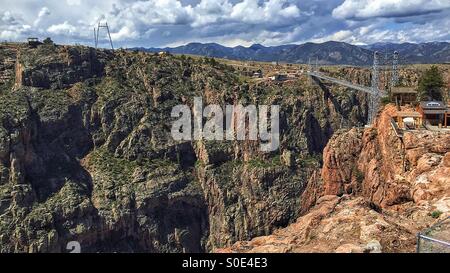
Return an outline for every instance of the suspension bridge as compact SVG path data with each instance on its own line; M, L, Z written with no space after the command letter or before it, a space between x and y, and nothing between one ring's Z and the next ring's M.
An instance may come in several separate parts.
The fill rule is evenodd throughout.
M356 84L350 82L345 80L339 79L332 77L326 75L319 71L317 61L315 66L311 65L311 61L307 74L314 79L327 81L336 84L355 90L363 92L369 94L369 100L368 104L369 108L368 113L368 124L373 124L378 110L381 98L388 96L387 91L379 89L379 82L380 62L381 54L378 52L374 52L373 64L372 69L372 83L370 87ZM394 52L392 62L392 69L391 86L396 86L398 83L398 52Z
M346 81L327 76L324 74L319 72L313 71L309 71L308 74L309 76L323 80L343 86L347 87L348 88L367 93L371 95L377 95L378 93L372 87L368 87L351 83L351 82ZM380 93L385 94L383 93L385 92L380 90Z

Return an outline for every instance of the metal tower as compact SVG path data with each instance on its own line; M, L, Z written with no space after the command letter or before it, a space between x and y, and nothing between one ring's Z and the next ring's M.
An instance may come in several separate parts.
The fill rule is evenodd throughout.
M99 47L98 46L99 38L99 33L101 28L103 28L107 30L107 32L109 39L112 51L114 49L110 33L109 27L106 21L103 25L101 22L99 22L97 27L97 31L94 27L95 48Z
M395 51L393 55L392 68L392 74L391 83L391 87L394 87L398 85L399 83L398 67L399 61L399 52Z
M373 96L372 93L369 97L368 122L369 126L370 125L374 123L380 101L379 79L379 67L380 55L378 51L377 50L374 54L374 58L372 72L372 86Z
M308 63L310 72L318 72L319 64L318 65L319 60L317 56L316 59L313 64L310 57Z

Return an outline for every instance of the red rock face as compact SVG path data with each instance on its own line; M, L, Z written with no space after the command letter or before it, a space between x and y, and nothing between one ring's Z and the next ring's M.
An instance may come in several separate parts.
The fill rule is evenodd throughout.
M372 210L367 202L362 197L354 198L347 196L340 197L328 195L319 199L315 207L307 214L299 218L297 222L283 229L278 230L269 236L258 237L248 242L239 242L227 248L218 250L217 252L228 253L234 253L238 252L251 253L322 252L345 252L349 253L378 252L414 252L415 232L412 221L405 218L401 218L403 225L396 224L401 216L397 214L389 215L383 215Z
M324 151L324 162L322 174L324 194L340 195L344 193L355 192L362 195L375 205L381 208L402 204L412 201L418 201L422 198L429 198L442 197L449 194L446 184L450 182L447 163L450 149L450 134L445 132L432 132L428 131L406 132L403 141L396 137L390 125L390 118L395 115L396 107L388 106L381 114L373 128L366 129L362 135L357 133L355 129L336 136L330 141ZM439 196L424 193L422 189L425 185L429 185L433 180L439 189L434 190L435 194L442 192ZM358 177L361 183L357 183ZM419 193L415 193L419 189Z
M306 189L301 198L301 216L296 223L275 232L272 236L259 237L247 242L239 242L228 248L219 251L226 252L403 252L415 252L415 234L439 220L432 217L433 212L440 211L440 220L450 216L450 133L425 131L405 132L403 141L396 136L391 128L390 121L396 110L394 106L387 106L379 116L374 127L365 129L353 129L349 131L336 133L324 149L321 176L316 173L312 175Z
M315 205L317 200L324 195L323 181L321 177L320 171L315 171L308 177L310 177L309 181L305 190L302 194L300 200L300 209L299 213L302 215L306 213Z
M361 130L353 129L349 132L342 135L338 135L329 142L332 144L327 146L324 151L324 166L322 170L322 178L324 181L324 195L341 195L345 193L351 193L356 190L355 171L356 173L355 164L356 160L361 150L362 144L361 137L362 133Z

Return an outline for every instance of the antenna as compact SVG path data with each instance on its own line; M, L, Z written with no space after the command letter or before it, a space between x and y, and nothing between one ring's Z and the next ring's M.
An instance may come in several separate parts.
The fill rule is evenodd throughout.
M99 33L101 28L102 28L106 29L110 43L112 51L114 49L110 33L109 27L106 21L103 25L100 21L97 26L97 31L94 27L94 34L95 44L95 48L99 47L98 46L99 40Z

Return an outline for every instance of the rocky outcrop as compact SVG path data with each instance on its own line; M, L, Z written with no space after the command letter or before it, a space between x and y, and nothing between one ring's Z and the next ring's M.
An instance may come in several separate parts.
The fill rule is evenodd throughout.
M419 195L426 199L432 196L422 191L419 185L421 180L425 186L431 183L441 189L433 191L436 198L444 194L449 194L447 186L448 179L446 175L449 171L445 165L445 156L450 150L449 144L450 136L447 132L415 131L405 132L403 140L398 138L394 133L390 125L390 120L397 110L393 107L388 105L378 119L376 126L363 131L355 129L336 135L327 146L324 151L324 163L322 171L324 194L340 195L344 193L348 194L355 192L363 195L376 206L383 208L414 201L418 204L421 199ZM350 186L351 190L344 190Z
M16 89L22 86L26 86L50 89L58 89L67 88L74 84L91 78L104 76L105 61L111 58L111 52L96 50L92 48L84 47L55 46L54 44L44 44L35 49L22 47L17 56L18 60L16 68L16 83L15 81Z
M336 195L341 196L344 194L350 194L358 191L361 183L361 174L355 165L362 149L362 143L361 139L363 133L361 129L356 129L356 128L344 134L337 134L332 138L327 146L324 150L324 160L321 177L325 182L323 186L324 188L324 195Z
M297 221L286 228L275 231L272 235L255 238L250 241L239 242L228 248L221 249L217 252L415 252L415 234L431 225L440 219L444 219L450 215L450 186L449 151L450 136L449 132L411 131L404 132L404 139L399 139L392 130L390 120L396 111L395 106L387 105L378 118L375 124L372 128L344 130L337 132L331 139L324 151L321 175L317 172L311 176L307 186L301 197L301 209L302 215Z
M298 218L296 222L283 229L278 230L269 236L255 238L247 242L239 242L228 248L217 250L223 253L300 253L317 252L358 253L399 252L412 252L415 248L415 233L414 224L411 220L399 219L398 214L386 215L380 214L371 209L370 204L361 197L352 199L348 196L339 197L334 195L327 195L318 199L315 207L305 215Z

